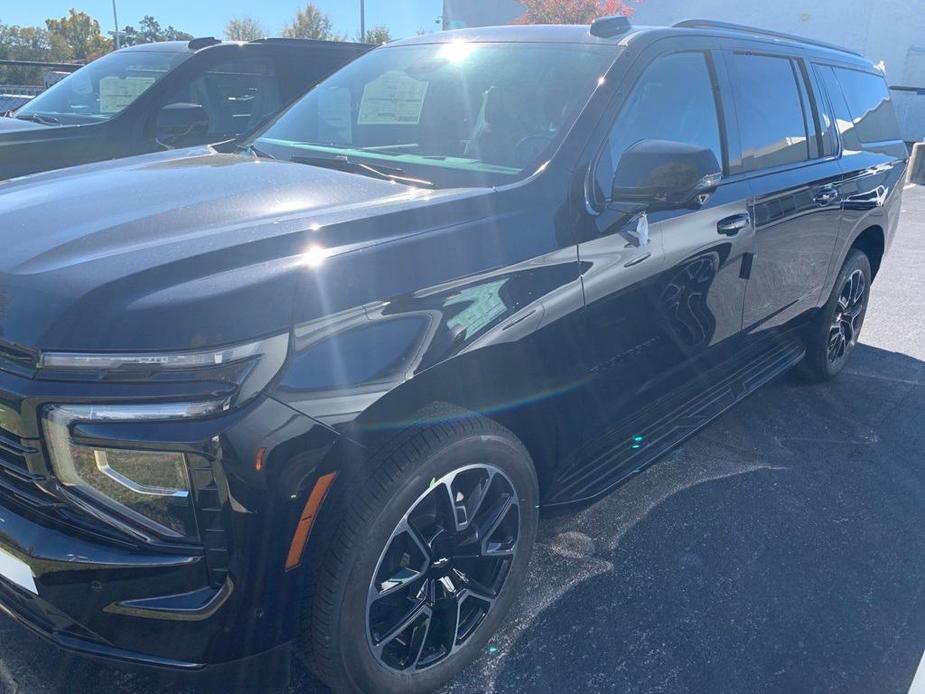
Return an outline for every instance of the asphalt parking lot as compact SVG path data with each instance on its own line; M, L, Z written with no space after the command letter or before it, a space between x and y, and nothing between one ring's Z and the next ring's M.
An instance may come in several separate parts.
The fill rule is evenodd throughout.
M925 648L925 277L925 188L906 189L902 223L896 243L875 284L862 342L846 372L833 383L809 387L791 375L779 379L605 500L577 514L544 520L526 588L508 623L483 656L445 692L770 692L907 693ZM0 620L0 691L32 694L177 692L177 687L160 688L154 680L73 661L4 618ZM324 691L297 664L289 693Z

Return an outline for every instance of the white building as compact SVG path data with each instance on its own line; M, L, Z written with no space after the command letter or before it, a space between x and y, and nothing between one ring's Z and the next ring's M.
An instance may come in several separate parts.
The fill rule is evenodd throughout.
M627 0L634 10L632 22L638 25L670 25L686 18L711 19L755 26L829 42L858 51L884 68L888 85L921 87L923 94L893 91L904 139L911 141L925 141L925 0L780 0L765 2L750 0L646 0L640 3ZM513 0L446 0L444 26L448 28L508 23L522 14L522 8Z

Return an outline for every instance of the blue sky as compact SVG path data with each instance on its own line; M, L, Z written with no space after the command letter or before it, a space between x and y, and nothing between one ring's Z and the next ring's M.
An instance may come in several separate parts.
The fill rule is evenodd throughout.
M120 25L135 24L146 14L151 14L164 26L170 25L198 36L214 35L221 37L226 21L233 16L250 16L258 20L270 35L276 35L305 2L298 0L224 0L219 3L212 0L117 0ZM367 28L381 23L387 25L395 38L413 35L419 29L438 30L439 26L435 22L442 12L442 0L366 0ZM0 22L21 25L41 25L47 17L63 17L71 6L84 11L98 19L106 32L112 30L112 0L29 0L25 1L5 0L0 5ZM359 0L314 0L316 5L332 17L335 31L353 36L359 29Z

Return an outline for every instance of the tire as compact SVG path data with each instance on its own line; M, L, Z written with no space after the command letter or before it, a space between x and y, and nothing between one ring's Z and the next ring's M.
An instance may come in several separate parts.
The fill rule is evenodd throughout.
M525 448L513 434L495 422L457 408L439 404L415 418L430 423L407 430L370 461L371 477L344 516L317 579L311 612L302 614L303 635L310 640L311 668L333 691L413 694L435 690L475 659L506 615L523 582L536 533L538 518L538 485L534 466ZM403 632L399 626L408 614L418 615ZM483 550L484 558L468 556ZM455 498L458 510L451 510Z
M837 376L845 366L856 345L866 315L871 285L871 269L868 257L858 249L851 249L838 275L830 297L810 326L806 342L807 352L801 371L805 378L814 382L824 382Z

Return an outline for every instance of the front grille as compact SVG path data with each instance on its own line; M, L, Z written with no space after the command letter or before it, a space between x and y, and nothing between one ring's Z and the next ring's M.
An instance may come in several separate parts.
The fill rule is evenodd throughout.
M5 430L0 429L0 468L16 476L23 476L27 481L32 477L29 473L26 456L35 454L39 452L20 438Z
M36 353L0 340L0 369L9 371L20 374L31 374L35 371L37 363L37 355Z
M45 507L56 504L54 500L40 489L38 483L44 480L44 476L30 471L27 461L27 456L36 455L39 451L28 442L5 430L0 429L0 495L34 507Z

